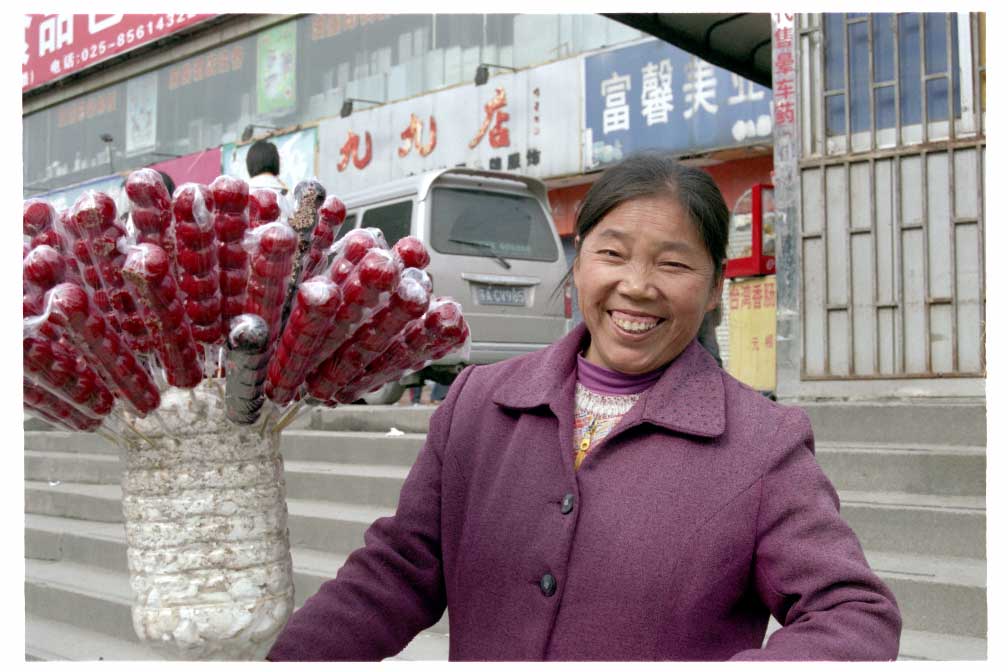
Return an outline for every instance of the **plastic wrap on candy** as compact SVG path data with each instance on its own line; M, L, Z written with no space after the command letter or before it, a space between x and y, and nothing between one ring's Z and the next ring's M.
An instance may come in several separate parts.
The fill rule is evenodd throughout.
M123 502L135 632L167 658L240 660L261 659L291 613L294 602L280 434L314 396L330 404L345 402L466 344L468 330L455 302L431 297L427 250L418 239L405 237L390 248L379 229L357 229L335 241L346 214L345 205L314 180L300 184L290 199L225 176L210 185L185 184L169 195L157 173L143 168L126 178L130 227L123 226L111 197L86 191L69 211L58 213L42 200L25 201L23 226L24 406L29 412L71 431L95 432L119 445L124 463Z

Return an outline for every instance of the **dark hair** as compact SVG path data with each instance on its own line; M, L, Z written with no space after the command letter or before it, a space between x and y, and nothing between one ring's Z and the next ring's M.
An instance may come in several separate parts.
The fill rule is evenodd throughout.
M275 144L266 140L261 140L254 143L250 148L246 157L246 166L250 178L264 172L270 173L276 176L280 174L280 159L278 150Z
M176 186L173 180L166 172L158 170L157 172L159 173L167 189L169 196L173 196Z

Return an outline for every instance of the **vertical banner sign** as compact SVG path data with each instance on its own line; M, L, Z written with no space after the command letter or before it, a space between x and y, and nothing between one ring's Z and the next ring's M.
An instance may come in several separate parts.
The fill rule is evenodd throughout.
M774 276L762 276L740 281L731 281L728 291L728 302L729 344L726 370L734 377L757 390L774 391L776 386L776 284Z
M797 395L801 364L801 356L799 300L800 261L799 252L799 189L798 158L800 149L798 132L799 102L796 59L798 40L795 29L795 14L772 13L772 69L774 125L774 194L777 213L776 232L776 275L779 284L777 322L778 397L792 397Z
M742 146L768 140L772 132L771 91L660 40L649 41L584 57L585 170L618 161L636 150L659 149L688 152L725 147Z
M292 21L262 33L258 38L257 47L257 110L259 114L286 114L294 109L296 101L296 24Z
M280 179L292 190L298 182L316 176L317 172L315 162L318 132L315 126L292 133L270 137L269 141L276 145L280 156ZM228 143L222 146L221 173L247 180L249 179L246 164L246 158L251 144L237 146L233 143Z
M157 109L157 73L153 72L127 81L126 106L126 131L125 150L128 156L154 150L156 145Z

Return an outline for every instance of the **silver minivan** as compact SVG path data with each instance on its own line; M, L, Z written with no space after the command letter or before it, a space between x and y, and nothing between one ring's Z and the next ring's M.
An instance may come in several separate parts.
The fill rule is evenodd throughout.
M452 167L392 181L349 194L337 194L347 206L347 218L339 233L340 237L353 228L380 228L390 246L408 234L423 241L432 257L427 271L433 280L434 295L450 296L461 304L471 332L471 351L465 361L456 353L436 362L420 373L422 377L446 384L468 363L491 363L545 347L567 333L571 327L571 287L562 284L568 267L550 212L545 184L534 178L509 173ZM405 385L417 383L419 375L388 385L365 398L370 403L389 403L399 398Z

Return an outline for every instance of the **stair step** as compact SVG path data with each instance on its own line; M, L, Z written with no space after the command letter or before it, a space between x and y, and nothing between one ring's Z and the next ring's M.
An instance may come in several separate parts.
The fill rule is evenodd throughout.
M317 407L310 411L309 429L322 430L386 432L393 428L403 432L425 434L428 430L430 418L437 406L383 406L347 405L333 408Z
M987 632L986 561L980 560L932 556L919 556L901 553L867 552L866 556L872 568L894 593L902 614L904 628L969 637L985 637Z
M816 442L816 458L837 489L861 491L897 491L911 493L974 496L984 496L986 487L986 449L981 446L882 444L847 442Z
M137 641L127 641L55 620L38 617L28 614L25 620L25 644L26 658L30 660L53 661L107 661L162 660L153 650Z
M910 493L851 491L838 491L841 502L841 514L856 533L863 547L868 550L928 555L984 558L986 553L986 521L985 498L972 496L929 495Z
M353 432L349 431L293 430L287 429L281 436L281 452L286 460L313 461L327 461L345 463L382 464L411 466L424 443L426 435L422 433L405 433L401 435L390 435L386 432Z
M119 447L95 433L77 432L71 432L60 430L24 430L24 448L40 452L57 452L61 453L70 452L78 453L119 455L120 451Z
M987 659L987 642L985 638L959 636L932 632L904 629L901 634L900 649L898 660L966 661Z
M895 436L904 443L938 443L954 445L987 445L986 426L986 399L923 399L883 401L835 401L809 402L803 401L799 404L809 416L817 440L849 440L867 442L890 443Z
M123 472L123 465L119 456L113 454L46 451L31 450L27 443L24 457L25 479L33 481L56 481L80 483L102 484L119 483Z
M374 506L396 507L402 485L409 471L409 467L393 465L349 464L328 462L285 461L285 476L288 494L301 499L314 499L347 501Z
M72 562L25 559L25 594L26 612L31 615L80 627L87 623L88 628L104 635L129 642L137 642L138 638L133 629L131 611L132 596L127 575Z
M122 522L121 487L116 484L82 484L57 481L51 482L25 481L25 513L35 513L77 519L94 520L108 522Z

